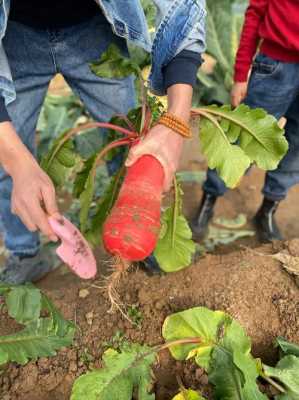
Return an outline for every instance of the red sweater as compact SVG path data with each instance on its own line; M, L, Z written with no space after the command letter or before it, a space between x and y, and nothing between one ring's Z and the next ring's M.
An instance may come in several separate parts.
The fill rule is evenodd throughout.
M247 80L250 68L258 47L261 41L260 52L278 61L291 62L299 63L299 0L250 0L250 4L246 12L245 19L238 52L237 53L234 78L236 82L243 82Z

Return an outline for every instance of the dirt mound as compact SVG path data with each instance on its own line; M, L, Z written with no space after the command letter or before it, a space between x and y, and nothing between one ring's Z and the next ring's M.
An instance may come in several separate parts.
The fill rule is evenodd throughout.
M73 380L90 368L100 366L100 357L105 348L112 345L117 347L122 340L130 340L151 345L161 343L161 326L166 316L174 312L200 305L227 311L241 323L252 338L254 355L261 357L268 363L275 362L276 352L272 345L272 341L276 336L281 335L299 344L299 291L292 278L281 267L280 263L270 257L257 255L250 250L244 250L225 255L209 255L202 259L195 265L181 272L160 277L148 277L141 271L131 271L123 280L119 291L126 304L135 304L130 310L138 326L133 326L118 314L108 314L109 305L104 293L99 289L79 280L64 269L60 269L41 282L40 286L67 318L74 320L79 328L75 343L72 349L63 349L56 357L32 362L23 367L10 365L0 377L0 399L5 400L34 399L53 400L68 400ZM156 391L158 400L168 400L177 388L175 375L179 373L186 385L202 389L205 394L209 395L210 390L207 384L207 377L202 370L191 364L183 364L173 361L166 350L159 358L155 371L157 378ZM0 314L0 335L8 332L9 320L5 316ZM258 249L259 253L270 254L274 251L272 246L265 246ZM79 290L87 287L89 294L83 299L79 297Z

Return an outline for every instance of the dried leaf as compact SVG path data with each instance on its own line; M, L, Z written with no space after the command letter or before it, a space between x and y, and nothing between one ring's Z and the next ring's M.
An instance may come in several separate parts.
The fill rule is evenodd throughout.
M79 298L85 299L90 293L88 289L81 289L79 292Z

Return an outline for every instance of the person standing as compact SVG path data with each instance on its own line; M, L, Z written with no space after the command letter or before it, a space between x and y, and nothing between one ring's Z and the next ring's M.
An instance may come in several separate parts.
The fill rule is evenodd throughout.
M242 101L252 108L261 107L278 119L284 116L287 120L285 128L286 136L289 146L288 152L281 162L276 170L267 172L263 189L263 202L253 220L259 239L263 242L281 240L282 236L274 216L281 201L285 199L290 188L299 182L299 22L299 0L251 0L245 15L245 19L235 63L234 84L231 93L231 105L236 108ZM227 188L215 170L209 170L203 188L203 196L195 217L191 224L193 235L196 240L201 240L207 232L208 225L212 218L215 205L218 198L226 193ZM251 72L248 83L250 68Z
M40 279L53 268L53 260L40 244L39 230L52 241L57 240L47 221L47 215L59 216L54 187L50 179L40 168L35 158L35 131L38 117L49 83L56 73L61 73L74 92L78 95L94 119L100 121L109 121L112 115L126 112L135 105L134 81L132 77L121 79L106 79L98 77L90 71L89 62L99 58L112 42L117 45L124 55L128 55L126 39L152 53L151 89L157 94L168 96L168 112L188 126L193 88L196 81L196 75L205 46L205 12L204 0L154 0L157 10L157 31L152 43L140 0L53 0L47 3L36 0L3 0L0 4L0 166L0 224L6 247L10 254L0 275L0 281L16 284ZM161 123L155 126L143 141L130 152L128 163L133 163L144 154L151 154L161 162L165 173L165 190L167 191L178 163L184 139L180 134Z

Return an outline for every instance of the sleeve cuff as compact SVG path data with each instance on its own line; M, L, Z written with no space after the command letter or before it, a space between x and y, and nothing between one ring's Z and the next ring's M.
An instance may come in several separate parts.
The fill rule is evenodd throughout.
M7 109L5 105L5 102L3 97L0 97L0 123L2 122L11 121L11 120L8 114Z
M249 69L245 68L239 69L235 68L234 77L234 82L246 82L248 80L248 76L250 67L247 68Z
M163 71L165 86L166 89L173 85L182 83L191 85L193 88L196 84L197 76L197 72L199 68L202 63L202 58L200 54L189 50L184 50L172 59L168 65L163 68Z

